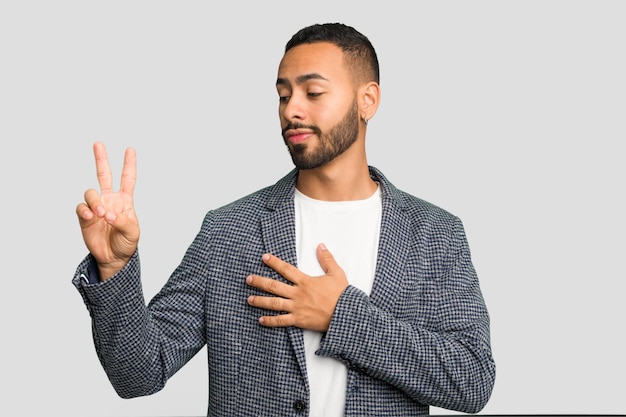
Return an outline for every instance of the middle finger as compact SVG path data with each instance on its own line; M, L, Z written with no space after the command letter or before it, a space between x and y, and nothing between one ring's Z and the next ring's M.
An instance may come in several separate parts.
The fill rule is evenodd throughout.
M253 275L249 275L246 279L247 284L263 291L280 297L287 298L291 298L293 290L292 286L274 279Z

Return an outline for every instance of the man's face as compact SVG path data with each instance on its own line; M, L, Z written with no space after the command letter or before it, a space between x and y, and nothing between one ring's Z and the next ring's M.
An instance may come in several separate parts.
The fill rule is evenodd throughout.
M339 47L329 43L314 43L301 45L289 50L282 59L278 72L277 89L280 98L279 113L283 138L288 148L294 163L299 169L313 169L323 166L345 151L357 140L359 120L354 83L344 64L343 53Z

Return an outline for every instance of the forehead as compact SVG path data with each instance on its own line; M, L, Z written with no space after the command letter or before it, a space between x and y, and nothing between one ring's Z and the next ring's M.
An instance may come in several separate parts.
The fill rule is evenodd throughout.
M325 42L318 42L316 43L299 45L286 52L281 61L278 70L278 79L283 80L289 83L296 83L297 79L307 75L316 74L329 81L345 81L348 77L348 72L344 62L344 55L342 50L337 46L331 43Z

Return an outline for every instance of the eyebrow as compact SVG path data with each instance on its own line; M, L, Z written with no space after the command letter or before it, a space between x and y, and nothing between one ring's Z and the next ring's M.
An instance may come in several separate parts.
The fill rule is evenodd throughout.
M327 81L329 80L317 73L309 73L311 74L306 74L298 76L295 80L297 85L299 85L306 82L310 80L320 80ZM276 85L288 85L290 84L288 80L284 78L278 78L276 82Z

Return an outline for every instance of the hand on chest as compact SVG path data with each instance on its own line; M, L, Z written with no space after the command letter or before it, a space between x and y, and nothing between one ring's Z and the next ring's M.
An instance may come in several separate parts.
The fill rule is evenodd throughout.
M316 256L316 247L323 242L333 254L338 263L344 270L351 284L369 293L373 283L380 230L381 215L380 198L373 198L366 200L342 202L328 202L309 199L305 196L296 197L295 205L296 211L296 246L298 261L298 268L305 273L314 276L322 275L323 273Z

